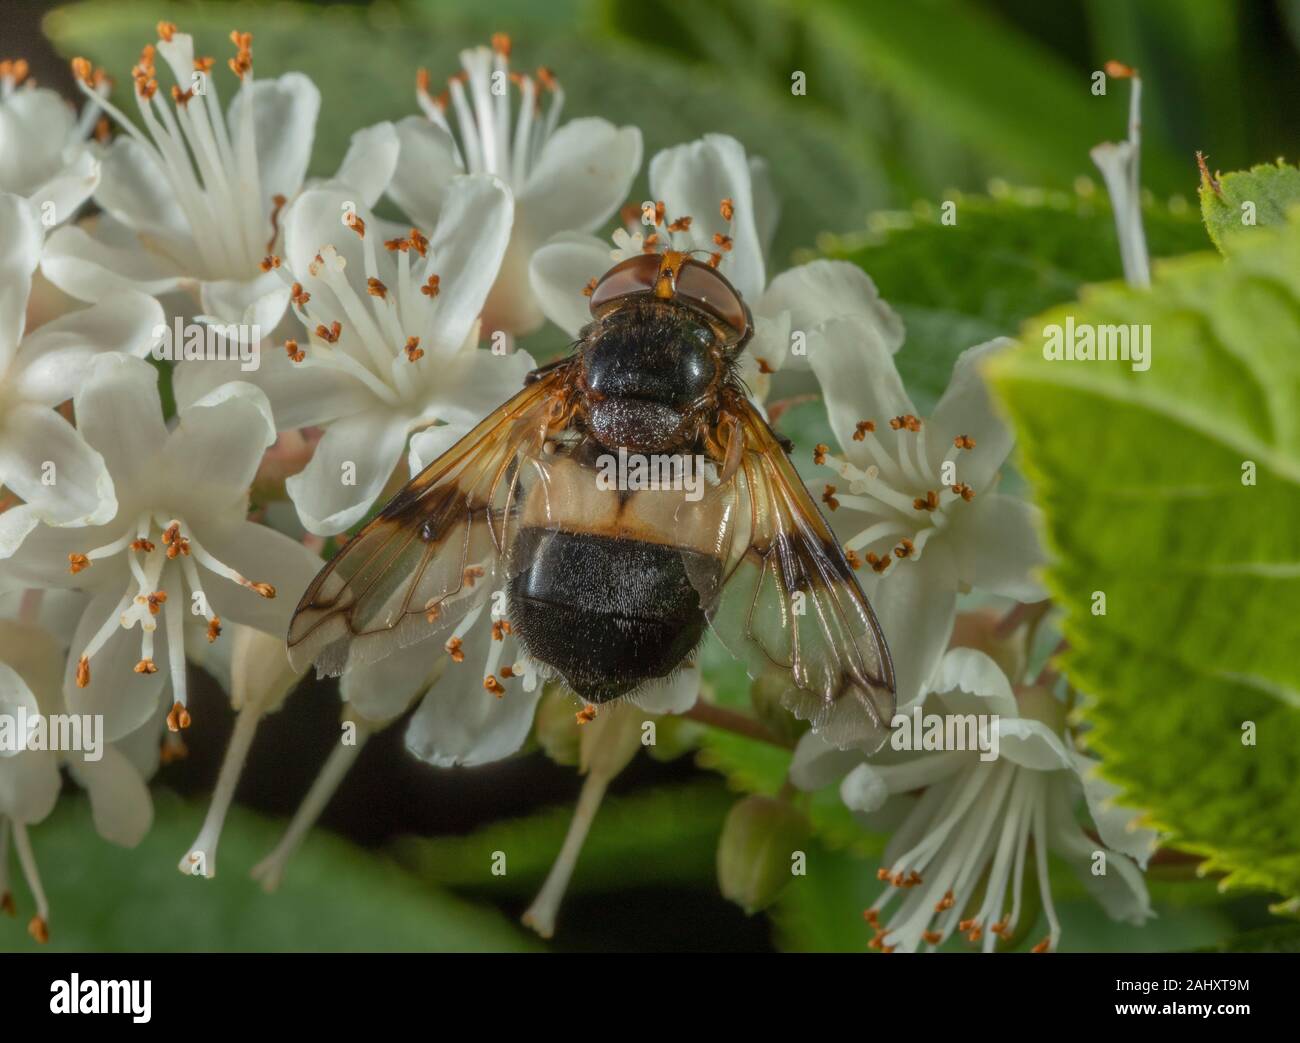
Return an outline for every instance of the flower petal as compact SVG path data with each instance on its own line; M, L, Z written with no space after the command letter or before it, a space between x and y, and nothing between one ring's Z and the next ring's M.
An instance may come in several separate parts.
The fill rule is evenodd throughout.
M449 666L425 696L411 717L405 735L407 749L418 758L439 767L471 766L489 763L511 755L519 749L528 735L543 686L538 684L531 693L513 684L501 699L482 688L481 679L469 673L467 663L484 661L475 648L465 647L466 663ZM480 626L473 629L485 632L487 628Z
M530 282L540 308L550 320L572 337L592 320L588 298L583 292L592 279L600 278L612 265L609 245L592 236L565 232L553 237L534 253L530 265Z
M844 316L859 318L875 326L889 353L896 353L903 344L905 332L901 317L884 301L871 278L858 266L848 262L821 259L785 271L775 277L755 306L755 314L774 316L785 310L789 312L792 329L808 331L829 318Z
M858 422L865 419L876 422L876 437L889 449L897 436L888 426L887 419L916 411L903 385L892 355L876 323L856 316L831 318L811 331L807 339L808 362L819 382L831 427L850 461L865 469L872 461L864 448L852 439Z
M242 518L247 510L248 491L266 449L275 442L276 432L269 401L263 391L249 382L235 381L220 386L180 412L176 425L166 439L159 463L160 473L181 488L192 486L191 496L202 503L201 511L206 518L216 521L228 513ZM202 475L202 482L193 482L194 475Z
M32 277L41 256L44 234L36 211L28 201L16 195L0 194L0 374L5 373L24 332L27 301L31 291Z
M41 821L53 811L61 788L61 779L56 755L45 751L30 751L14 757L0 759L0 816L7 817L18 823L30 825Z
M153 465L165 442L166 432L157 385L158 371L148 363L133 357L115 353L104 353L92 357L86 366L86 375L73 401L80 434L102 455L120 498L129 499L131 490L143 488L153 472Z
M941 544L929 548L919 559L897 563L884 574L860 575L860 583L874 608L891 654L895 671L898 710L903 711L923 695L946 647L956 617L956 593L948 578L952 566Z
M374 207L388 186L396 168L401 147L397 131L392 123L385 121L357 131L351 137L349 148L335 177L335 181L355 191L360 202L367 207Z
M55 406L72 397L83 380L89 358L100 352L119 352L143 357L148 351L164 318L162 306L153 297L133 291L128 291L50 321L30 333L24 340L16 359L17 371L14 377L18 394L26 400L48 406Z
M698 700L701 676L699 667L693 663L683 667L667 679L631 696L628 700L649 714L679 714L688 712Z
M1158 845L1159 835L1155 830L1138 826L1142 812L1115 802L1121 789L1100 775L1100 762L1073 750L1072 759L1081 779L1088 808L1103 844L1133 858L1143 870Z
M440 424L425 429L412 436L409 443L408 462L411 477L414 477L446 452L468 432L469 427L465 425Z
M862 750L842 749L830 745L819 734L809 731L798 739L789 771L789 777L792 783L802 790L810 792L821 789L841 779L863 759Z
M936 469L957 435L968 435L974 439L976 448L964 454L960 463L961 479L978 490L988 487L1010 452L1014 436L996 411L981 373L981 367L986 360L1010 347L1013 342L1007 338L999 338L965 350L957 359L947 388L928 419L934 436L928 442L933 463Z
M447 131L421 116L410 116L396 123L396 133L400 142L400 153L387 193L408 217L427 234L437 224L451 181L464 172L454 140Z
M994 493L975 497L974 509L964 525L953 527L959 573L975 587L1024 602L1035 602L1047 598L1047 593L1038 574L1046 560L1039 534L1042 526L1041 513L1036 506L1016 496Z
M1004 718L998 722L1000 756L1028 769L1039 771L1055 771L1073 768L1069 752L1060 737L1041 721L1025 718Z
M757 302L766 284L765 266L755 213L749 162L742 145L730 136L709 133L700 140L658 152L650 163L649 176L651 191L657 201L664 201L670 221L688 215L693 219L687 236L693 247L713 252L720 250L713 238L715 234L731 236L731 251L725 252L720 268L745 299ZM732 200L734 217L730 223L722 218L719 206L724 199Z
M48 525L79 526L104 524L116 515L118 504L113 481L102 457L67 420L49 408L20 402L9 407L0 421L0 481L34 508Z
M1105 851L1104 874L1095 875L1096 856L1103 849L1079 827L1073 816L1073 802L1067 789L1061 786L1052 795L1052 804L1048 813L1049 825L1049 846L1064 857L1084 886L1112 919L1138 926L1155 915L1151 908L1148 891L1140 869L1127 857L1117 851Z
M168 245L171 256L183 256L179 251L195 251L190 222L177 200L174 188L153 150L134 138L126 135L116 138L103 154L99 184L95 192L95 202L108 214L136 233L143 233Z
M58 174L36 188L29 197L49 226L63 223L71 219L94 192L100 180L101 165L88 150L78 151L70 163Z
M228 113L231 141L240 141L241 128L249 118L251 106L263 209L269 213L272 197L279 194L291 200L301 188L311 154L320 104L320 93L309 78L301 73L291 72L270 80L258 80L240 89L230 104Z
M549 138L516 199L521 219L532 242L539 243L561 231L592 232L606 222L625 200L642 163L642 140L640 130L633 126L617 127L601 118L579 118L563 125Z
M514 209L511 194L503 182L490 175L464 175L454 179L449 186L442 211L429 243L430 264L441 280L441 291L435 301L435 348L445 352L458 349L463 345L482 310L488 294L495 280L510 237Z
M202 546L216 558L253 582L270 583L276 590L275 597L267 599L200 566L200 576L213 611L223 619L249 626L278 637L286 635L290 618L301 596L322 565L320 558L297 541L267 526L248 521L211 528L197 519L187 519Z
M122 245L91 236L80 226L63 226L51 235L41 260L41 270L51 283L80 300L97 301L124 290L132 290L158 295L195 285L193 280L185 275L175 261L164 255L147 251L137 246Z
M102 838L124 847L135 847L149 831L153 820L153 807L148 787L129 759L112 745L106 745L99 760L93 761L83 758L73 758L68 761L69 774L87 791L91 803L93 820L97 831Z
M1018 718L1019 712L1010 682L996 662L984 653L972 648L960 647L948 650L943 656L929 686L939 697L948 712L956 714L996 714L1008 718Z
M406 444L407 419L385 408L372 410L339 419L328 427L306 469L286 479L286 490L293 501L305 528L319 535L334 535L350 527L364 516L391 476Z
M340 692L344 700L370 722L377 724L386 723L401 715L430 685L439 672L451 660L432 644L418 643L397 650L375 662L357 664L345 671L340 680Z

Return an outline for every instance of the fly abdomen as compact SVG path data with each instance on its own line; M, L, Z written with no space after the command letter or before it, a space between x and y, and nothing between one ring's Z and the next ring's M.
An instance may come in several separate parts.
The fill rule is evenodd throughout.
M645 682L671 674L701 641L706 623L697 592L688 574L686 557L698 558L691 568L720 569L721 563L691 550L623 538L529 527L519 530L514 549L517 560L531 563L512 578L509 589L509 613L512 629L530 655L554 668L581 699L600 704L628 693Z

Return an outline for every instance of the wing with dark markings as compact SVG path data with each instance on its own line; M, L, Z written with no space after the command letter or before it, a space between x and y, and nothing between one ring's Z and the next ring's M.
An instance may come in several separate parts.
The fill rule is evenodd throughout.
M374 662L401 647L446 633L500 584L521 498L521 485L535 478L545 480L542 451L556 393L567 377L562 366L525 387L414 478L322 570L304 593L289 626L288 643L291 660L299 669L314 661L320 675L336 675L355 664Z
M877 748L886 740L895 707L893 666L881 628L840 546L781 445L780 439L748 400L738 399L731 408L744 447L734 476L716 493L728 499L715 544L724 564L719 577L697 569L692 575L711 625L725 646L744 662L751 677L767 679L781 687L783 704L800 719L808 720L831 745Z

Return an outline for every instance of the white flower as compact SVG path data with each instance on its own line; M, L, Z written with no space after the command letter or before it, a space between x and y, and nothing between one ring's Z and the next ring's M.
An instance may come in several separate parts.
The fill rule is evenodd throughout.
M921 418L902 384L888 345L878 335L853 338L828 336L809 343L808 361L821 386L830 424L844 451L840 457L819 445L813 459L837 471L840 481L826 487L823 497L851 563L871 566L859 574L879 617L893 656L900 708L917 698L947 643L955 615L957 594L975 588L1023 601L1037 601L1046 596L1032 572L1041 561L1036 508L1023 499L995 492L998 474L1014 443L1009 429L995 412L979 370L983 361L1011 342L996 340L967 350L958 358L948 387L928 418Z
M174 730L187 722L184 623L191 614L206 622L210 641L218 637L223 617L279 636L285 633L294 603L321 564L314 554L290 538L246 520L249 486L264 449L275 439L266 395L248 383L228 383L182 410L170 432L164 424L153 366L124 355L101 355L93 358L74 402L81 435L103 456L117 492L118 509L107 523L86 529L37 529L6 570L21 583L82 589L93 595L76 628L64 683L64 697L72 713L104 713L109 742L136 729L155 714L166 680L170 681L175 701L168 723Z
M385 488L415 432L428 428L444 450L519 388L534 363L526 353L501 353L478 348L478 317L505 250L511 226L511 194L497 178L481 174L456 177L450 184L438 222L427 234L414 228L390 238L381 222L340 185L306 189L285 216L285 256L271 272L283 282L306 332L280 350L264 350L259 370L241 376L265 389L280 430L317 425L326 430L307 468L285 483L305 528L320 535L338 534L361 519ZM182 366L177 379L178 402L187 403L206 393L215 382L236 378L237 363L200 363Z
M129 286L155 295L181 290L197 297L202 314L230 322L256 323L269 332L283 313L288 295L281 281L262 264L276 250L283 210L301 188L309 162L320 102L318 88L304 75L291 72L273 80L254 82L251 33L232 33L237 55L228 63L240 86L223 114L212 58L195 57L193 38L168 23L160 23L158 44L146 46L132 73L142 129L108 101L104 107L124 132L105 152L95 201L105 212L93 234L74 226L53 234L42 269L51 282L80 299L94 302ZM390 126L385 146L382 128L359 132L338 176L355 186L362 201L373 202L381 193L396 159L396 141ZM84 91L93 89L88 62L76 58L72 66ZM159 83L155 61L161 56L174 80L169 95Z
M787 364L802 366L811 339L840 337L855 344L863 327L874 332L893 351L903 340L902 322L880 297L872 281L854 264L822 260L791 269L768 282L766 258L777 223L778 205L763 161L747 156L742 145L731 137L712 133L695 142L661 151L651 161L649 174L653 205L642 212L642 226L614 232L615 248L591 236L562 232L535 253L531 269L532 287L546 316L572 336L591 320L587 297L593 282L616 262L644 251L666 248L706 254L749 304L755 319L755 334L741 358L741 375L759 402L766 397L770 373Z
M27 81L28 66L24 60L0 60L0 192L14 193L30 200L50 227L68 220L92 193L99 181L99 165L86 143L100 113L99 100L108 94L108 81L98 69L91 73L92 100L85 105L79 118L58 93Z
M48 938L49 910L27 828L44 820L54 808L61 789L60 767L64 767L89 796L95 828L102 838L126 847L135 847L148 831L153 817L152 801L145 781L157 768L159 718L119 741L77 751L52 748L48 738L25 749L0 749L0 908L13 913L12 897L8 887L8 839L12 834L21 866L37 905L28 929L42 943ZM78 610L84 598L74 595L41 599L40 592L29 591L23 601L28 619L0 618L0 715L13 722L24 709L29 722L42 715L49 729L51 718L67 713L61 689L67 642L36 617L35 605L62 600L63 610L56 614L66 633L76 617L65 610ZM90 746L89 737L83 732L83 744Z
M560 231L591 232L608 220L625 199L642 161L642 140L637 127L616 127L602 118L581 118L559 125L564 96L558 80L543 67L534 76L510 72L510 39L497 33L490 48L480 47L461 52L462 72L449 79L447 92L435 98L428 93L428 73L421 71L417 97L426 117L410 117L397 124L402 153L388 193L417 226L433 227L446 205L451 182L459 173L492 173L510 187L516 205L511 241L484 309L484 328L522 335L539 327L544 316L529 286L528 265L535 248ZM518 116L512 115L512 94L518 90ZM454 113L455 134L447 111Z
M56 409L78 391L90 359L102 352L146 352L153 326L163 319L159 303L140 293L124 293L92 307L67 314L29 331L26 327L27 306L43 242L43 231L35 205L20 196L0 193L0 484L26 502L0 513L0 560L11 556L31 530L42 520L53 525L76 526L100 524L112 516L117 506L112 481L101 457Z
M1066 861L1112 918L1139 925L1152 915L1141 872L1154 847L1154 833L1135 827L1135 814L1110 805L1113 789L1093 777L1094 762L1071 749L1064 733L1065 706L1042 686L1013 686L995 662L981 651L958 647L945 654L923 707L927 714L983 716L985 749L998 755L986 760L978 748L906 753L889 747L869 759L832 749L810 734L800 741L790 776L801 789L819 789L839 778L841 800L868 825L893 829L878 876L887 886L866 916L878 933L871 946L889 951L937 947L956 931L991 952L999 941L1034 926L1020 923L1026 873L1034 872L1049 930L1033 951L1055 950L1061 932L1050 890L1048 851ZM1080 795L1085 798L1100 840L1094 840L1075 818Z

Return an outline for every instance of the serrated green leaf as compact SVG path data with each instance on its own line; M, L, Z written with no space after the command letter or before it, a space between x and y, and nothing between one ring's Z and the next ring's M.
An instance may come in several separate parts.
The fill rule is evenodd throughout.
M1235 235L1249 232L1250 228L1286 224L1288 210L1300 205L1300 167L1290 166L1280 160L1273 164L1258 165L1246 171L1233 172L1216 178L1217 185L1203 178L1199 191L1202 214L1208 233L1220 250L1226 250L1225 241Z
M1227 873L1224 885L1300 893L1300 670L1294 651L1300 644L1300 529L1300 322L1300 223L1238 239L1226 260L1209 253L1162 264L1149 293L1118 286L1094 287L1079 301L1024 324L1021 347L995 364L990 375L1016 426L1024 464L1044 513L1054 558L1047 581L1067 613L1063 628L1072 648L1063 666L1087 698L1083 716L1094 728L1086 738L1129 803L1144 809L1172 843L1205 858L1204 869ZM1069 320L1081 325L1137 324L1151 327L1150 369L1139 373L1129 363L1047 361L1043 351L1045 327ZM1093 591L1106 593L1106 614L1093 615Z
M211 879L186 877L176 867L198 832L206 809L200 802L186 802L166 791L155 789L155 823L139 847L126 851L96 837L87 800L66 797L49 820L31 828L31 838L51 907L49 949L66 952L89 951L526 951L540 946L496 912L423 885L386 859L321 831L313 833L291 862L279 891L268 896L247 873L277 842L285 825L235 806L223 831L217 875ZM0 919L0 949L30 951L33 947L23 928L32 907L24 886L14 881L19 919Z
M571 893L617 890L628 885L631 872L637 884L713 884L716 840L734 798L715 782L703 782L605 798L585 843L569 889ZM494 896L529 896L540 886L559 851L572 815L572 806L556 806L526 817L492 823L464 837L400 838L391 848L394 857L418 878L439 885L472 888ZM505 853L505 875L493 875L494 852Z

